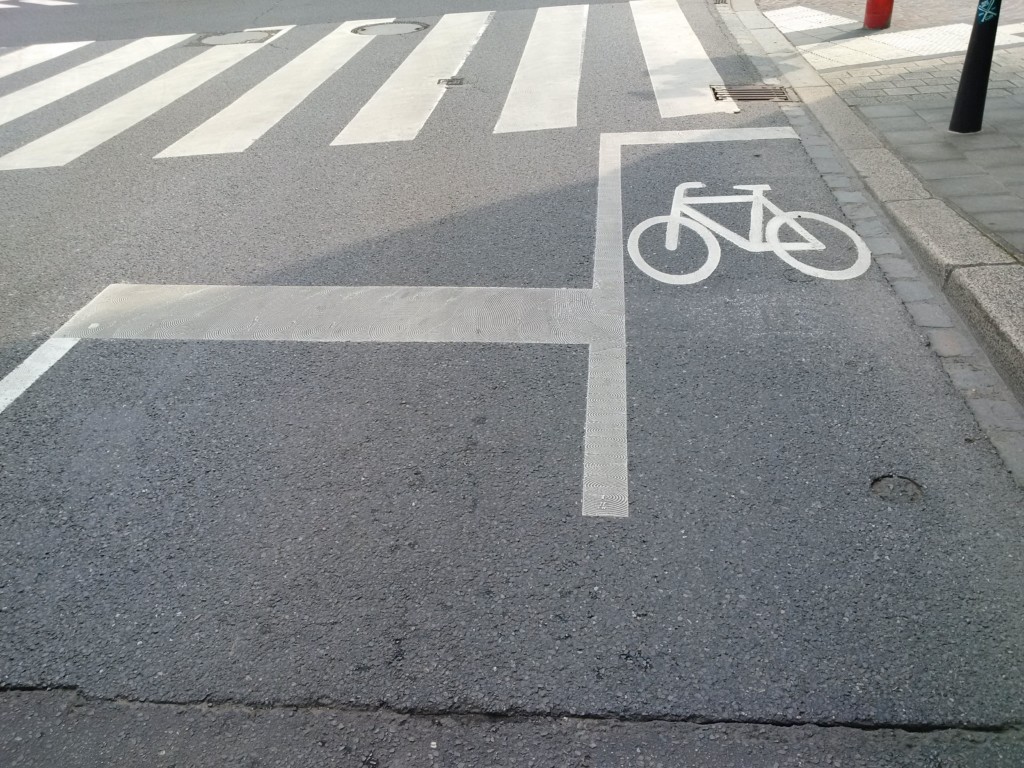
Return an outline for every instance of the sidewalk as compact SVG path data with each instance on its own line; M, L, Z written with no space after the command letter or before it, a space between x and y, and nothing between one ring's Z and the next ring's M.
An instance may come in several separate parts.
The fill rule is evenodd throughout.
M1024 0L1004 0L983 131L972 135L950 134L947 129L976 5L975 0L897 0L892 28L871 33L862 29L864 0L731 0L729 8L721 6L723 18L763 55L753 57L767 82L779 74L819 121L951 302L959 311L1020 400L1024 395Z
M947 131L962 64L961 56L822 73L825 79L847 103L855 108L920 178L930 194L943 199L1018 258L1024 254L1024 46L996 51L983 131L977 134L955 134Z
M792 0L760 0L759 7L831 87L877 131L923 182L929 193L944 200L1020 259L1024 253L1024 23L1024 0L1007 0L1002 8L998 46L993 62L982 134L953 134L947 130L958 85L975 4L972 0L920 0L897 2L890 30L870 32L862 28L863 0L810 0L811 5L794 5Z

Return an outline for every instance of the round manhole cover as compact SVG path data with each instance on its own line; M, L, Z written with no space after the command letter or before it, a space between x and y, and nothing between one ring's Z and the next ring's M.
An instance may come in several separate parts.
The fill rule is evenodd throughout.
M876 479L872 482L871 489L874 494L883 500L895 503L905 503L919 501L923 496L923 489L918 483L907 477L896 475L886 475Z
M399 35L423 31L430 25L420 22L396 21L397 22L380 23L361 26L352 30L354 34L367 35Z

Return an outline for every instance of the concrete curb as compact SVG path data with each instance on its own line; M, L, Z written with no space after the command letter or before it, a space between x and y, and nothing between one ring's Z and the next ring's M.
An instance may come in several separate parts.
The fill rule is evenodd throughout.
M985 361L967 335L957 332L945 309L952 307L959 313L1017 399L1024 402L1024 265L939 198L934 197L864 121L804 59L797 48L760 12L755 0L730 0L730 5L716 5L724 21L767 83L789 86L804 104L783 107L804 140L803 109L809 110L886 215L876 222L856 221L880 267L935 351L947 372L1017 481L1024 486L1024 411L995 376L984 374ZM850 220L874 216L857 200L864 195L848 188L851 183L821 147L817 148L824 161L811 154ZM901 257L901 243L885 231L885 217L890 220L946 300L936 299L911 262Z

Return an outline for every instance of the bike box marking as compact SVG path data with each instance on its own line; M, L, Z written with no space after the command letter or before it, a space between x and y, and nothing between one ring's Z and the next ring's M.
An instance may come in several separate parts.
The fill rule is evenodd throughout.
M799 139L790 127L605 134L601 138L593 281L591 289L533 289L502 287L366 286L250 286L112 285L100 293L51 337L29 361L0 381L1 412L81 338L341 342L386 342L587 344L589 352L581 510L588 517L626 517L629 511L623 221L622 217L621 148L628 145Z

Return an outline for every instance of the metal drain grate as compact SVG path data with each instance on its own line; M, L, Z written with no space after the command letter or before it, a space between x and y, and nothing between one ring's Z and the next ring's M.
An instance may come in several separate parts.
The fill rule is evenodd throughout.
M439 85L443 85L447 87L456 86L460 86L465 85L465 78L461 77L454 77L452 78L439 79L438 82Z
M739 101L795 101L785 87L759 84L754 85L734 86L710 86L716 101L722 101L728 99Z
M729 0L714 0L714 4L717 5L729 5Z

